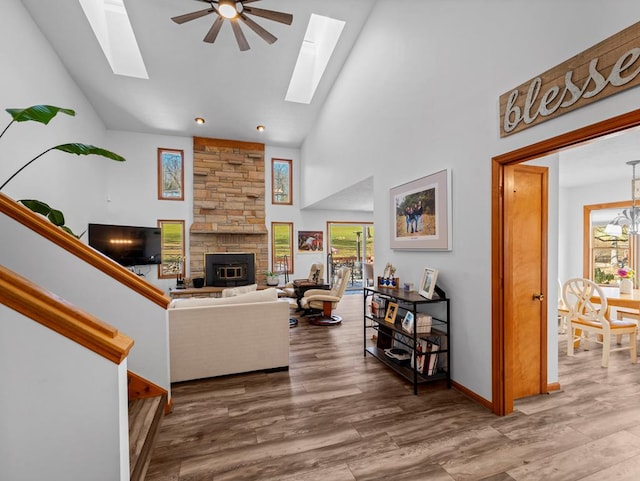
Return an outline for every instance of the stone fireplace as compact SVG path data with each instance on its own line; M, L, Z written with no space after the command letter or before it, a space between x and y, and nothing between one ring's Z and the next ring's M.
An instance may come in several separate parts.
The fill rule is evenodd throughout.
M194 137L193 162L193 210L194 221L190 229L190 277L205 277L205 253L216 253L251 252L255 254L255 264L256 282L265 283L264 273L268 268L268 235L265 223L265 177L264 144Z

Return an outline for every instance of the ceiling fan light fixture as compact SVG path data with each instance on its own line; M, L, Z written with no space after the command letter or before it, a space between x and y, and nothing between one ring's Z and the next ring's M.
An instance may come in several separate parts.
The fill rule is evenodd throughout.
M220 0L218 3L218 11L220 15L226 18L231 19L235 18L238 14L238 10L236 9L236 5L235 1L231 0Z

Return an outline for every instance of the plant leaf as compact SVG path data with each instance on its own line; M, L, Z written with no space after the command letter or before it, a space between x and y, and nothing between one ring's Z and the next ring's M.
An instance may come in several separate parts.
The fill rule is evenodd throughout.
M14 121L18 122L29 121L34 121L42 123L46 125L59 113L63 113L71 116L75 116L75 111L73 110L47 105L37 105L22 109L5 109L12 117Z
M49 213L47 214L47 218L55 225L59 227L60 227L64 226L65 222L64 216L62 212L59 210L55 209L51 209Z
M82 234L78 236L68 227L64 225L60 225L59 227L66 232L70 234L79 239L82 235Z
M18 201L34 212L42 215L48 218L50 222L59 227L63 226L65 222L64 214L60 210L54 209L44 202L32 199L23 199Z
M51 210L51 207L47 204L41 201L36 200L32 199L22 199L17 202L24 204L28 209L34 212L42 215L47 216Z
M70 143L68 144L62 144L52 148L58 150L79 155L90 155L90 154L102 156L120 162L127 160L123 157L110 151L92 145L80 143Z
M59 210L51 208L49 205L41 201L32 199L22 199L18 201L34 212L43 215L53 224L70 234L79 239L84 233L77 235L68 227L65 224L64 214Z

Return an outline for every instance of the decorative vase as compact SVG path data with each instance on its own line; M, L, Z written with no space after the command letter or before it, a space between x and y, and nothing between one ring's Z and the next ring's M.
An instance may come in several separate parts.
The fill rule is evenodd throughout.
M631 294L631 293L633 289L633 280L629 278L624 278L620 280L620 294Z
M266 278L266 282L268 286L277 286L279 283L279 278L276 274L276 276L267 276Z

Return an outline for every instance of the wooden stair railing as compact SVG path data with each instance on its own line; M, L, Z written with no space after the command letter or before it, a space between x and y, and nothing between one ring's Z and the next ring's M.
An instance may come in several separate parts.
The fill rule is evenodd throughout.
M35 284L5 267L0 264L0 303L14 310L89 349L114 363L119 364L125 359L134 343L132 339L95 317L76 307L49 291Z
M123 284L127 286L166 310L171 300L162 290L148 283L135 274L82 242L51 223L42 216L33 212L4 194L0 193L0 211L45 238L108 275Z

